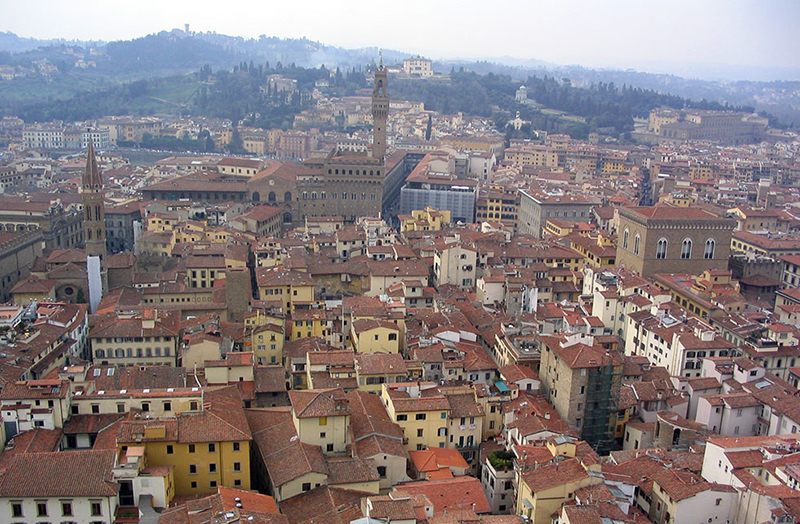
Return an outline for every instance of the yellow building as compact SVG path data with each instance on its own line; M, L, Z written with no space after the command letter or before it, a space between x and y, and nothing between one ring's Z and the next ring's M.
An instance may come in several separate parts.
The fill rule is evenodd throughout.
M391 419L401 427L404 436L403 443L407 450L422 450L428 448L447 447L448 414L450 410L450 404L444 395L422 397L420 392L437 387L435 383L419 383L382 384L381 399L386 407Z
M360 319L353 322L351 328L351 339L355 353L373 353L377 352L390 353L399 353L401 346L401 330L397 325L391 322L371 319Z
M579 443L570 437L560 436L547 441L547 447L551 455L551 462L532 468L522 467L516 471L516 481L518 488L515 513L533 524L550 524L552 515L560 510L563 504L574 499L574 494L577 489L602 483L602 477L589 475L588 471L599 472L601 468L595 452L579 453L582 444L589 448L585 443Z
M317 337L325 339L327 336L333 320L332 310L323 309L305 309L303 310L295 309L292 314L292 324L293 328L290 330L293 334L294 339L306 337Z
M350 440L349 426L350 416L349 403L342 388L333 389L305 390L300 391L294 390L289 392L290 401L292 406L292 418L299 440L304 443L319 446L324 453L345 453Z
M294 311L298 304L306 306L312 304L314 300L314 279L307 273L288 269L282 266L262 267L257 269L256 281L258 288L258 295L261 300L280 300L284 306L282 312L286 314Z
M249 347L255 355L256 363L260 365L271 364L281 364L283 361L283 348L285 340L283 327L279 325L272 323L254 327L249 342Z
M444 225L451 223L451 211L447 210L440 211L431 207L427 207L422 210L412 210L410 215L402 215L398 216L401 223L401 232L416 231L440 231Z
M226 385L241 382L254 382L254 354L251 352L228 352L223 359L207 361L205 364L205 373L206 379L209 385Z
M219 486L249 490L250 486L250 445L252 437L242 406L242 399L236 386L206 391L202 412L182 413L173 418L166 418L146 420L131 420L122 422L117 442L120 453L132 447L143 446L148 463L152 466L172 466L174 474L176 496L197 495L216 492Z
M574 235L570 237L570 248L584 256L585 265L600 268L615 267L616 259L616 247L613 239L601 234L594 237L590 236Z

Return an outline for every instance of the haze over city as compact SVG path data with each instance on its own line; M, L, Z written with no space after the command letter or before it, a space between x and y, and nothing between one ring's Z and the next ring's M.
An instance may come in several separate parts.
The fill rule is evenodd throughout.
M463 1L129 2L0 2L0 524L788 524L800 522L800 42L796 31L800 3L781 1Z
M0 2L3 14L0 31L12 31L23 37L104 40L129 39L190 24L191 29L252 38L262 35L308 39L346 48L377 47L422 54L437 59L535 59L557 64L604 68L611 67L710 79L774 80L800 78L800 32L796 31L800 14L800 3L789 0L750 1L746 0L694 2L690 0L589 2L573 0L555 2L510 0L490 5L478 0L433 2L420 0L393 3L359 0L334 2L310 0L255 5L249 2L174 1L162 2L147 0L129 3L94 1L64 2Z

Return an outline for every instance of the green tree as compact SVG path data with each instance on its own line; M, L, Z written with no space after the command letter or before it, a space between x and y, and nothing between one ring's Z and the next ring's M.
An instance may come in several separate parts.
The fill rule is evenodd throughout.
M232 153L244 153L243 140L238 130L235 126L233 129L230 143L228 145L228 150Z

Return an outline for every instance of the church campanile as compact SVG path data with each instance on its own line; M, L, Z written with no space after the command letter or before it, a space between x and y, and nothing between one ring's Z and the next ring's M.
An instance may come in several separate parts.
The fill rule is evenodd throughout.
M84 210L84 244L87 257L98 257L100 262L100 273L102 284L102 295L106 294L108 290L107 256L104 209L104 195L103 182L97 165L93 143L89 141L86 166L82 181L82 195Z
M381 56L379 64L375 71L375 78L374 89L372 97L373 133L372 156L385 161L386 147L386 129L389 111L388 78L387 71L385 67Z

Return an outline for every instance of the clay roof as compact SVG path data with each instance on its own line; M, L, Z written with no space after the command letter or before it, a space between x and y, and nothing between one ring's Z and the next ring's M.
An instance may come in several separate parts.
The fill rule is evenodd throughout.
M374 494L326 486L321 486L281 502L281 512L288 517L290 524L347 524L363 516L360 507L362 498Z
M491 513L491 508L479 480L470 476L463 476L450 479L436 480L429 480L402 484L395 487L395 491L416 495L425 495L433 505L435 514L444 513L445 508L449 511L474 509L475 513Z
M409 455L417 471L422 472L436 471L443 467L447 467L468 468L469 466L459 451L454 449L440 448L430 448L430 449L418 451L413 450L409 451Z
M378 481L380 477L374 463L371 459L363 459L359 457L326 457L326 461L328 472L328 485L347 484Z
M290 401L294 412L297 418L308 418L328 416L344 416L350 414L349 404L344 392L341 388L333 388L329 389L305 390L293 390L289 392Z
M272 482L277 486L281 486L301 476L313 473L327 474L327 470L321 450L318 446L304 445L299 441L289 408L245 409L245 414L253 433L253 440L259 454L269 472Z
M534 493L536 492L543 491L572 482L577 482L588 477L587 472L577 459L568 459L559 463L546 465L537 469L523 473L522 476L524 481Z
M112 470L115 460L115 451L80 451L18 454L13 460L0 478L0 496L5 498L14 497L116 497L120 486L112 481Z

